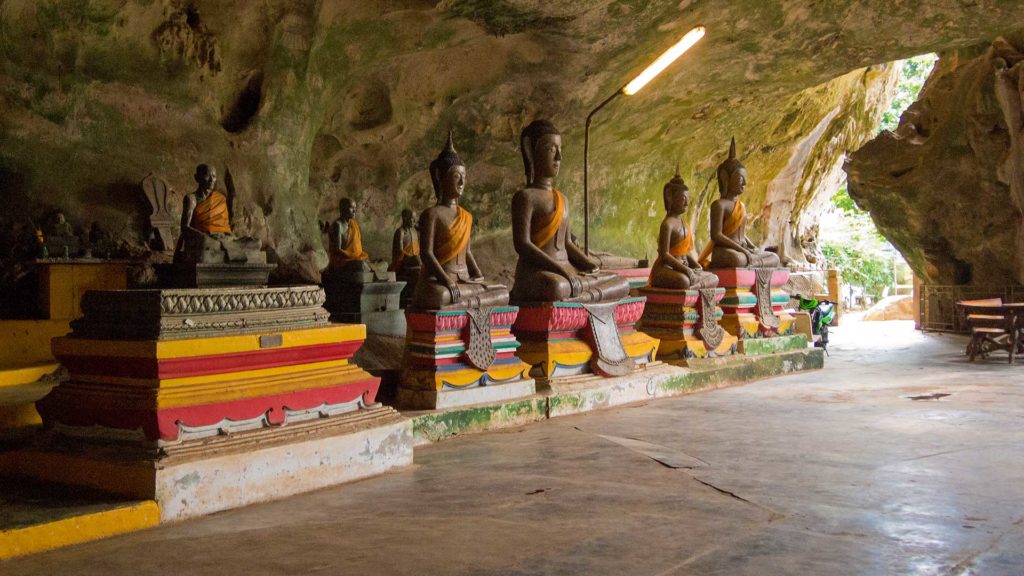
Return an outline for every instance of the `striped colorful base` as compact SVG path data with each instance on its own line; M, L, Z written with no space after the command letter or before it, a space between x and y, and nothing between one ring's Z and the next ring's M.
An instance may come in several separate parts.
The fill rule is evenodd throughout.
M68 336L53 340L54 355L70 370L69 382L61 385L37 405L45 424L69 435L136 440L160 446L229 432L281 425L354 410L373 404L380 381L348 361L366 339L364 325L332 325L271 333L171 340L119 341Z
M401 386L408 389L438 391L449 389L462 389L515 382L528 379L529 366L515 356L520 344L510 330L520 310L516 307L508 306L494 309L491 314L491 341L497 353L495 363L486 372L468 365L464 356L467 345L469 315L464 311L423 311L405 310L408 333L406 340L406 367Z
M588 321L588 313L582 304L559 302L521 307L519 315L512 329L522 344L517 355L532 368L531 375L549 379L591 373L590 363L594 353L590 345L585 339L583 331ZM636 330L636 326L644 312L646 299L642 297L632 297L621 300L616 310L616 321L625 351L639 365L654 362L658 351L658 340Z
M714 350L709 350L702 339L696 334L699 321L698 303L699 299L699 292L695 290L672 290L648 287L639 288L639 293L648 299L640 324L640 329L647 334L660 340L658 354L663 360L674 359L700 358L729 355L736 351L737 339L734 335L727 333L720 344ZM716 291L716 303L724 298L726 290L719 287ZM720 322L723 317L723 310L716 306L716 321Z
M757 299L754 289L756 278L756 271L752 268L737 268L733 269L709 269L719 278L719 286L726 290L720 304L724 314L721 324L727 331L741 339L768 337L792 334L795 327L795 320L790 314L783 312L789 301L789 295L781 289L789 280L790 273L788 269L774 269L770 283L771 288L772 309L781 321L778 330L762 325L757 314Z

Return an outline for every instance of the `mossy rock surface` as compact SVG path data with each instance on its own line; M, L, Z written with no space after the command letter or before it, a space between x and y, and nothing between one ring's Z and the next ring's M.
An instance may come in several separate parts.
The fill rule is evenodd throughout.
M592 247L638 258L652 255L661 210L661 188L678 160L693 193L689 217L705 239L707 206L717 195L713 172L734 135L749 172L748 202L752 238L796 251L844 154L870 138L893 90L895 59L991 41L1019 17L1020 1L928 3L911 0L868 0L814 4L801 0L642 1L638 0L367 0L231 2L164 0L6 0L0 4L0 191L5 204L2 227L6 232L58 206L79 226L102 221L124 246L142 250L148 211L137 184L151 171L167 179L180 194L191 191L194 165L208 161L230 175L236 192L235 232L263 239L279 261L279 280L314 280L327 261L319 224L337 217L337 200L346 195L359 200L367 250L376 258L386 258L402 206L422 210L434 200L426 168L451 128L470 172L465 204L474 214L485 273L506 278L512 263L508 208L512 194L523 182L517 134L532 119L548 116L563 130L565 153L559 185L572 201L575 232L581 236L583 120L587 112L694 25L706 25L708 37L638 95L619 99L597 116L592 132Z
M930 284L969 285L990 288L1024 284L1024 245L1017 244L1023 240L1024 197L1015 197L1010 155L1023 152L1011 148L1010 130L995 92L995 60L1000 57L1011 64L1024 60L1024 32L1010 32L1006 37L967 48L944 51L915 103L905 112L895 133L886 131L852 155L846 167L850 194L862 208L869 210L880 230L903 254L916 274ZM1024 181L1015 192L1024 194Z

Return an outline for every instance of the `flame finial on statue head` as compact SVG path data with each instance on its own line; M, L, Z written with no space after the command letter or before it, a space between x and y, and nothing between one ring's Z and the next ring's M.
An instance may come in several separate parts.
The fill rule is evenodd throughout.
M436 194L440 196L441 190L441 181L451 168L458 166L466 167L463 161L455 149L453 139L453 131L449 129L447 140L443 150L439 154L435 160L431 162L429 169L433 186Z
M689 192L688 187L680 174L680 166L677 160L674 177L668 181L664 186L663 191L663 199L666 211L670 209L671 199L672 192L679 191Z
M738 160L737 156L735 136L731 141L728 158L719 165L717 169L717 176L720 194L724 195L728 189L729 183L733 174L740 170L745 171L745 167L742 162Z

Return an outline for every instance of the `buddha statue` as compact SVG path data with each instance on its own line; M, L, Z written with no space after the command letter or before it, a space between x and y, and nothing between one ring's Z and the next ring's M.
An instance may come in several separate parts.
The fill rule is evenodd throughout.
M339 203L340 215L338 219L331 224L329 231L329 250L330 262L329 267L333 269L356 269L368 271L368 254L363 250L361 229L356 219L356 204L348 197L341 199Z
M652 267L649 283L650 287L678 290L697 290L717 287L718 279L716 275L704 271L698 263L694 246L694 234L692 229L686 227L682 217L688 207L689 199L689 189L681 177L677 165L676 174L663 188L663 196L666 213L660 227L658 246L658 255Z
M233 235L231 226L229 202L222 193L214 189L217 179L215 167L201 163L196 169L194 176L197 186L196 191L184 197L181 224L181 233L174 257L175 264L266 264L266 254L261 251L262 244L259 240L251 238L239 238Z
M514 304L564 301L585 303L616 302L629 294L629 285L626 279L612 273L598 272L599 261L587 255L571 240L569 226L569 208L565 196L554 187L554 180L559 171L561 159L561 136L553 124L545 120L537 120L525 128L521 135L521 149L527 180L527 186L515 193L512 202L512 224L513 240L518 259L511 298Z
M509 295L505 285L487 285L471 251L472 215L458 204L466 184L466 171L464 163L454 148L450 133L445 148L430 165L430 176L438 203L422 213L419 220L419 241L422 266L410 307L417 310L442 310L485 309L508 304Z
M747 181L747 173L745 167L736 157L736 144L733 138L728 157L717 169L717 175L720 197L712 203L710 213L710 240L700 255L699 263L706 268L778 268L781 262L778 254L762 250L745 235L746 209L739 197L745 190Z
M388 270L400 275L413 269L417 270L421 267L420 246L417 231L414 225L414 212L406 207L402 212L402 225L394 232L392 248L392 259Z

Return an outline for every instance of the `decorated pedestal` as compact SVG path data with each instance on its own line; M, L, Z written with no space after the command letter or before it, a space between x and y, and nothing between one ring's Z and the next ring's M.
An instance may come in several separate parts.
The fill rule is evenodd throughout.
M724 313L721 323L724 328L739 338L739 351L745 353L752 353L753 349L760 350L765 346L752 347L745 345L745 341L766 338L788 337L794 335L795 321L792 315L783 312L789 300L788 295L781 289L789 279L789 271L785 269L766 269L736 268L734 269L715 269L709 270L719 278L719 286L726 289L720 305Z
M441 409L465 405L503 401L535 394L535 383L528 373L531 367L515 356L520 343L510 331L519 311L518 307L508 306L492 309L488 317L485 311L421 311L407 310L406 366L398 396L399 405L405 408Z
M389 273L392 281L374 281L373 273L368 271L357 276L345 271L328 269L323 274L323 285L327 295L325 306L330 313L332 321L345 323L364 324L370 334L404 337L406 332L405 318L400 307L401 294L406 283L394 281L394 273Z
M594 370L596 356L594 350L595 342L591 332L591 313L583 304L558 302L521 306L518 316L512 327L513 332L522 344L517 355L532 367L531 375L549 384L555 379L596 373L599 377L606 375ZM641 297L630 297L617 302L614 313L614 321L624 350L635 366L642 366L654 362L658 348L658 340L636 330L636 325L644 311L645 299Z
M54 339L53 351L71 376L38 405L47 429L28 471L48 480L91 487L136 498L157 499L164 519L183 518L275 498L375 474L412 462L411 425L394 410L374 402L380 381L349 361L366 338L363 325L330 325L323 307L324 293L317 287L107 291L87 293L83 301L84 319L74 322L72 335Z
M241 263L180 263L158 264L155 268L161 286L172 288L206 288L252 286L266 285L271 273L277 265L264 261ZM264 258L266 254L260 253Z
M737 338L723 329L719 323L723 315L722 309L716 305L725 295L725 288L708 289L705 297L698 290L671 290L644 286L637 291L648 299L639 327L643 332L660 340L658 351L659 358L663 360L681 360L731 355L737 351Z

